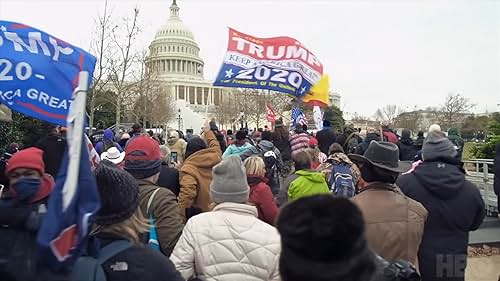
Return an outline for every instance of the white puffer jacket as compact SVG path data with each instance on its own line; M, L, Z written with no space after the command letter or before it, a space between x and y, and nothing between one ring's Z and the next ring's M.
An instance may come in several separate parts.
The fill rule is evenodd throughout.
M198 277L203 280L234 281L280 280L278 264L280 252L280 236L275 228L257 218L257 210L254 206L232 203L223 203L216 206L212 212L203 213L193 217L188 221L178 242L170 258L178 270L186 280L194 276Z

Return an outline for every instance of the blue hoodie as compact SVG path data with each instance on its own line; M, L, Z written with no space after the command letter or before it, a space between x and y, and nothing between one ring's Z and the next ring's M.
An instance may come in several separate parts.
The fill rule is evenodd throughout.
M112 130L108 128L104 132L103 136L103 140L97 143L95 147L97 153L100 155L106 150L108 150L104 148L107 146L108 148L113 146L113 145L121 152L123 151L122 147L117 143L113 141L114 134Z

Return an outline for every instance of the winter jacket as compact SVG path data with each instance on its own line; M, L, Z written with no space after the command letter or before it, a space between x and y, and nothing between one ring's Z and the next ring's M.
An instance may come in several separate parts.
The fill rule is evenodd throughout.
M223 158L230 155L239 155L245 151L253 147L252 145L246 142L244 143L246 144L240 145L232 144L227 147L222 156Z
M318 146L322 153L328 155L330 145L334 143L337 137L337 136L333 129L328 127L316 133L316 138L318 141Z
M420 203L404 195L399 188L392 185L381 183L372 183L370 186L366 187L357 195L352 198L353 202L361 209L366 225L366 235L369 246L379 255L390 262L402 259L410 262L418 268L418 264L417 253L421 242L425 221L427 217L427 211Z
M261 177L254 175L248 175L247 180L250 187L250 194L248 202L253 204L257 207L258 213L258 218L267 223L274 225L278 214L278 208L274 199L271 189L267 184L268 181L267 178Z
M283 162L292 160L291 159L291 148L290 144L289 137L287 134L285 138L282 138L280 134L277 132L273 132L272 135L272 141L275 147L280 151L282 158Z
M254 155L260 155L266 152L271 151L275 153L277 159L276 166L276 170L271 173L268 178L269 182L269 186L271 187L273 194L277 194L280 188L279 179L279 174L283 167L283 163L280 151L274 146L272 142L263 139L260 143L255 146L253 146L246 150L242 153L240 155L241 160L243 161L247 158Z
M416 147L412 139L410 138L401 138L399 142L397 143L399 150L399 157L400 161L413 161L418 152Z
M367 149L369 145L370 142L374 140L376 141L380 141L380 137L378 134L374 133L368 133L364 141L357 146L355 150L355 154L362 155L364 155L364 153Z
M184 280L170 260L165 256L158 252L153 250L147 245L139 244L141 245L134 245L119 253L104 262L102 266L106 276L107 281L121 281L126 280L149 281L182 281ZM100 250L114 241L125 239L115 235L102 233L96 236L99 245Z
M456 157L459 159L461 159L463 151L464 145L465 144L463 139L460 137L458 129L454 128L450 128L448 131L448 139L455 145L459 155Z
M295 200L302 197L320 194L329 194L330 192L328 186L322 173L317 172L308 170L300 170L295 172L298 176L295 180L292 181L289 187L288 192L288 200L290 201Z
M280 280L279 269L280 243L280 236L275 228L257 218L258 213L256 207L244 204L228 203L217 204L213 211L201 214L191 218L187 223L181 237L172 254L171 259L177 269L186 280L194 275L205 281L229 281L242 280L249 281Z
M299 133L291 136L290 139L291 153L292 159L294 158L297 153L304 150L309 147L309 140L310 136L306 133Z
M464 173L456 165L442 162L425 162L417 166L413 172L399 177L398 184L406 195L422 203L429 212L428 218L425 225L423 237L419 252L420 269L422 276L422 280L464 280L463 276L459 278L445 278L437 279L436 264L443 256L454 255L454 272L464 271L466 261L469 232L479 227L485 215L485 206L477 187L467 180Z
M211 130L204 132L204 137L208 145L206 149L199 150L185 159L180 171L180 182L181 188L179 196L179 212L184 219L186 215L186 209L193 207L205 212L209 211L211 202L210 195L210 184L212 180L212 168L221 161L221 154L220 146L213 132Z
M140 207L144 217L149 218L147 211L147 205L150 198L155 190L159 189L155 195L149 210L149 214L153 217L158 235L158 239L162 253L167 256L170 255L181 234L183 227L182 220L177 211L178 209L178 205L174 194L168 189L160 187L150 182L143 180L137 180L139 187L139 191Z
M167 143L171 153L174 152L177 154L177 161L180 165L184 162L185 154L187 143L184 139L179 138L177 133L177 137L169 138L168 137Z
M102 141L98 142L95 147L96 152L100 155L111 147L116 147L121 153L123 150L119 143L113 141L114 135L112 130L108 128L109 129L104 130L104 133Z
M156 184L159 186L167 188L171 191L172 191L176 198L178 197L180 191L179 172L177 169L170 167L169 168L166 164L162 164L160 168L160 174Z
M45 166L45 172L56 178L66 149L67 143L65 139L58 134L50 134L45 138L41 139L35 146L39 148L44 151L43 155L43 159Z
M322 163L316 170L320 172L325 176L325 180L328 184L331 182L332 172L333 167L334 163L342 164L346 164L350 166L351 173L353 182L357 188L358 184L361 177L360 171L356 164L353 163L348 157L348 156L343 153L335 153L330 155L325 163Z
M398 136L393 132L390 130L383 130L384 140L392 143L397 144L398 140Z

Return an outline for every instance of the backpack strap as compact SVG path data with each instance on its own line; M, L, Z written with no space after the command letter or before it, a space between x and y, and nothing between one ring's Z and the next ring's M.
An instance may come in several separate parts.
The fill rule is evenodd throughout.
M156 194L160 189L161 188L158 188L154 191L153 192L148 201L147 206L147 214L149 217L149 210L153 200Z
M111 258L124 251L132 246L131 242L127 240L118 240L110 243L100 250L97 260L99 265L101 265Z

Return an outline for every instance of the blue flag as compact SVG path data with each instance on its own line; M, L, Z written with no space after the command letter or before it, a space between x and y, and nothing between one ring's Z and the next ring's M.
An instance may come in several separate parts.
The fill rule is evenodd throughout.
M78 48L35 28L22 24L0 20L0 102L11 109L32 117L50 122L58 125L65 126L70 105L73 101L72 94L77 85L79 71L87 71L89 75L89 85L97 59L82 49Z
M56 180L56 187L49 200L47 213L38 234L37 241L41 249L41 254L44 263L54 270L60 270L69 266L74 262L86 247L87 238L92 225L94 216L98 210L100 206L99 196L96 185L95 177L91 169L89 158L85 141L81 139L74 142L80 142L79 147L72 147L71 140L68 140L68 146L61 164L61 168ZM71 150L80 149L79 153ZM78 160L73 156L79 154ZM83 132L74 132L81 134L83 137Z
M304 125L302 124L307 124L307 121L305 115L302 110L297 107L293 107L292 110L291 114L292 126L294 127L298 124Z

